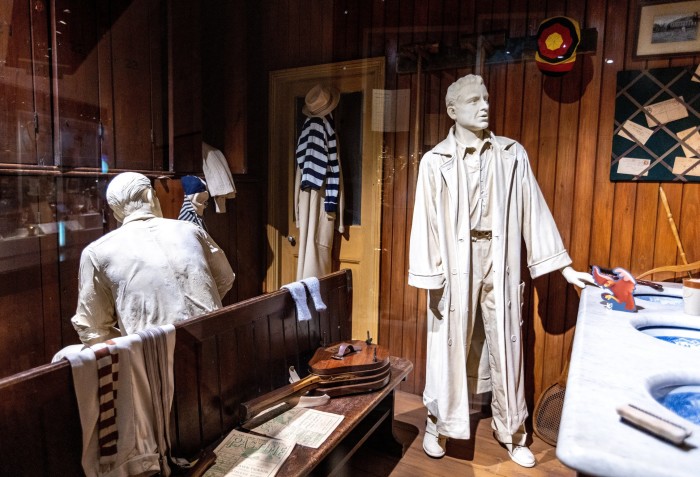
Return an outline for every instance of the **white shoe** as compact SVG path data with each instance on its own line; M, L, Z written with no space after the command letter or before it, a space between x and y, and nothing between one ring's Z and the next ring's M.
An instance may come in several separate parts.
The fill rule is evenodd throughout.
M438 436L425 432L423 440L423 448L425 453L429 456L435 458L441 458L445 455L446 443L446 437Z
M437 427L433 416L428 416L426 423L426 428L423 440L423 448L426 454L434 458L442 458L445 454L447 437L441 436L437 430Z
M535 457L534 456L528 447L524 446L514 445L507 445L509 455L511 459L519 465L527 468L534 467L536 463Z

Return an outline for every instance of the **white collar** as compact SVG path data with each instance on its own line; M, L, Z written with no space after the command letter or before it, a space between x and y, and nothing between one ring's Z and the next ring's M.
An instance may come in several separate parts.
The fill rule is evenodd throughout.
M126 225L127 223L139 220L145 220L158 217L151 212L144 212L138 211L133 213L128 216L123 220L122 225Z

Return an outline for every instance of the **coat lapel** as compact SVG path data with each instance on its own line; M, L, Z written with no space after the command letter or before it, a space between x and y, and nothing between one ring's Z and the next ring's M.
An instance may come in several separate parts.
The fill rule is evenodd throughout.
M492 135L493 153L493 184L492 189L495 211L505 211L508 203L508 195L512 189L511 184L514 169L516 165L516 157L514 148L512 147L513 141L503 144L502 138ZM505 215L502 213L493 213L493 221L494 219L493 227L494 233L498 235L502 234L505 229Z
M435 147L433 152L441 157L440 172L448 192L450 205L450 216L456 231L458 200L458 180L456 168L456 142L454 137L453 126L450 130L448 136Z

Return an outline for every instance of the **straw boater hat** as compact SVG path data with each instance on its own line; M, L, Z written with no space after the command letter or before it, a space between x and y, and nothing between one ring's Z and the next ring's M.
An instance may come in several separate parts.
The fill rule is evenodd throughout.
M337 89L325 87L319 84L317 84L308 92L305 98L305 104L302 109L302 112L309 117L324 117L336 108L340 98L340 93Z

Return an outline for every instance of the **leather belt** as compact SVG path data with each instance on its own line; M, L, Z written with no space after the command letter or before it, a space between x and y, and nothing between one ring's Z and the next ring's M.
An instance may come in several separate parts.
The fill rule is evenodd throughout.
M483 240L491 240L492 238L492 231L475 230L471 230L470 233L471 239L472 241Z

